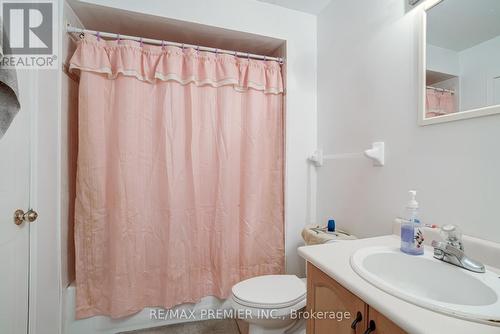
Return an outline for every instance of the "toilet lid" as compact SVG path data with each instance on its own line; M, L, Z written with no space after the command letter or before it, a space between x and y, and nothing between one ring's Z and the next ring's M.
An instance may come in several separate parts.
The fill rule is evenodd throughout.
M294 305L305 299L306 291L306 286L304 282L295 275L265 275L251 278L243 281L233 286L232 291L234 300L240 304L253 307L262 308L267 308L271 307L282 308Z

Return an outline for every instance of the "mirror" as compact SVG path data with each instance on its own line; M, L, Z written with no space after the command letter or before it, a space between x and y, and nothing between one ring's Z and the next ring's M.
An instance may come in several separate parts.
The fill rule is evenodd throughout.
M424 5L422 27L420 72L421 78L420 91L419 124L424 125L490 115L500 113L500 0L428 0Z

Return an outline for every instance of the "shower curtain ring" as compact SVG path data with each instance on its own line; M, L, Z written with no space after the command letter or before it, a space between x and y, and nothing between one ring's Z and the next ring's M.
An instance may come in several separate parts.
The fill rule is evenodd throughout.
M100 34L99 30L96 34L97 40L98 41L100 41Z
M140 41L140 47L143 47L143 39L141 36Z
M120 44L120 40L121 40L120 34L117 34L117 44Z

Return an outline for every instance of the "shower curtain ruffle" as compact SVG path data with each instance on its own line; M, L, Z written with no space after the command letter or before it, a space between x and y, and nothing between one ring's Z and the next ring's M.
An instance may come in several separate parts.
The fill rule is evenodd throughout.
M280 64L275 61L257 61L224 54L218 54L200 51L190 48L183 49L175 46L153 46L145 44L141 46L139 42L125 40L115 41L98 40L95 36L87 35L79 41L77 49L70 61L70 70L90 71L105 74L111 79L115 79L118 75L132 76L142 81L153 83L157 81L175 81L183 85L193 83L198 86L210 86L214 87L231 86L240 91L251 89L262 91L267 94L283 94L283 83Z

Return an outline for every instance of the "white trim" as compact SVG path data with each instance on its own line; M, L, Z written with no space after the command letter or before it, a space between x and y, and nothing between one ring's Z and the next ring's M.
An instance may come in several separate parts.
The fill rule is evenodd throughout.
M39 87L39 71L32 71L33 78L31 82L30 93L31 93L29 106L30 120L30 193L29 197L30 207L33 208L40 214L40 210L38 204L38 146L38 112L35 111L35 107L38 105ZM38 224L38 221L29 224L30 233L29 259L29 263L28 312L28 334L33 333L37 333L37 291L37 282L39 270L37 263L36 249L38 244L35 224Z
M36 125L35 133L32 134L36 144L33 162L34 174L34 181L31 187L33 206L39 213L38 220L30 225L30 277L29 334L47 333L60 334L61 313L60 236L58 206L59 190L60 186L59 177L59 145L60 141L58 136L59 116L60 79L57 71L47 70L37 71L37 77L33 82L37 89L32 94L34 121Z
M441 123L454 121L473 118L493 115L500 114L500 105L491 106L482 108L473 109L465 111L461 111L453 114L438 116L430 118L425 118L420 120L419 124L423 126L428 125Z
M426 28L427 18L425 9L423 5L420 14L420 19L418 23L418 74L417 72L418 78L417 84L418 90L418 124L421 126L426 125L424 121L425 117L426 93L426 51Z
M430 9L438 4L445 0L426 0L428 1L424 1L422 5L423 10L426 11Z
M30 224L30 244L29 321L28 334L44 333L57 334L61 333L61 260L59 202L60 192L60 123L61 70L39 70L32 72L31 94L29 102L32 126L31 131L32 148L30 204L39 214L37 221ZM61 15L59 7L56 15ZM59 42L59 55L62 48Z
M418 24L418 43L419 47L418 62L418 125L423 126L461 120L498 114L500 114L500 105L490 106L463 111L459 111L455 113L430 118L426 118L426 111L425 107L426 97L426 75L427 61L426 56L427 50L426 46L427 34L427 15L426 11L445 0L429 0L418 6L421 7L420 20Z

